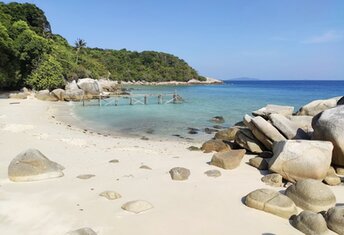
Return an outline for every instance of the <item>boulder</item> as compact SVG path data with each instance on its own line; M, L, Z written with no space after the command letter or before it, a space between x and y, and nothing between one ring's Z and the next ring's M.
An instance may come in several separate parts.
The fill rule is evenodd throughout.
M282 176L281 175L276 173L271 173L273 174L269 174L262 177L261 180L263 182L267 185L275 187L281 187L283 184L282 180L283 180Z
M85 228L81 228L77 230L72 231L65 234L66 235L97 235L97 233L90 228L86 227Z
M305 210L316 212L326 211L332 207L336 204L336 198L335 196L328 186L327 186L320 181L312 179L304 179L306 180L301 180L290 186L286 190L285 195L292 199L297 206Z
M180 167L174 167L176 168L172 168L169 172L172 179L173 180L181 181L186 180L187 180L190 175L190 170L186 168Z
M336 175L336 173L335 169L331 166L328 171L327 174L327 175L324 180L324 184L325 183L331 186L335 186L341 184L341 179L340 177Z
M209 153L214 151L217 152L229 151L230 149L230 147L225 143L221 140L212 140L214 139L207 141L202 145L201 150L205 153Z
M84 78L82 79L78 79L77 83L78 87L84 91L86 95L87 94L94 95L99 95L101 92L101 88L97 80L96 80L89 78Z
M338 166L344 166L344 105L341 105L334 108L329 109L314 117L312 124L314 131L312 139L317 140L331 141L334 146L332 158L332 163Z
M262 158L257 156L258 157L256 157L249 159L249 164L254 167L258 169L259 170L268 170L269 167L268 162L266 159Z
M107 92L114 92L120 90L121 90L121 86L120 85L117 81L113 81L105 79L102 79L98 80L98 83L100 87L100 90Z
M269 118L273 125L274 126L288 139L309 139L309 136L306 134L304 130L300 128L294 123L284 116L280 114L271 114Z
M287 118L299 128L300 128L305 131L308 135L309 137L309 133L313 133L312 122L313 117L311 116L303 116L297 115L299 116L287 116Z
M333 98L322 100L315 100L307 104L300 108L300 109L297 113L297 115L301 115L314 116L326 110L337 106L337 102L339 101L341 97L333 97Z
M121 198L121 195L119 193L112 191L105 191L101 193L98 195L107 198L105 199L111 200L115 200Z
M236 133L241 129L238 127L233 127L223 130L221 130L215 134L215 139L218 139L226 141L233 141L235 138Z
M58 101L58 98L53 94L48 91L50 90L42 90L35 93L35 97L40 100L47 101Z
M263 144L255 138L251 130L247 128L241 128L236 134L235 139L235 143L236 143L243 148L253 153L262 153L265 148Z
M35 181L48 179L53 178L61 177L64 175L62 171L64 167L55 162L52 161L45 157L39 150L35 149L29 149L22 152L15 157L11 162L8 168L8 176L10 180L17 182Z
M130 201L126 203L121 206L122 209L131 212L136 213L136 214L153 208L153 205L150 203L146 201L141 200L137 200L135 201Z
M53 89L55 90L51 91L51 94L55 95L58 99L58 100L63 101L65 97L65 92L66 94L65 90L61 89Z
M344 207L333 207L328 210L325 216L328 228L333 231L340 235L344 235Z
M280 193L270 189L257 189L246 196L245 200L245 204L249 207L264 211L281 217L289 219L293 215L297 214L297 209L293 201L284 195Z
M261 117L259 116L252 119L252 122L256 128L260 131L267 137L273 142L286 140L286 139L274 126L264 119ZM253 133L254 134L255 134L254 130ZM256 137L258 138L257 135Z
M30 94L26 92L21 92L17 93L13 93L9 94L9 98L12 99L26 99Z
M203 173L209 177L215 177L213 178L220 177L221 176L221 172L218 170L209 170Z
M337 106L340 105L344 105L344 96L340 98L337 102Z
M284 116L292 115L294 110L294 107L290 106L285 106L269 104L267 106L252 112L253 115L256 116L260 116L266 119L268 119L271 113L272 114L280 114Z
M331 158L333 146L332 146L331 142L321 141L295 140L289 140L285 141L281 141L274 144L273 150L274 156L270 159L269 164L269 170L273 172L281 174L283 178L289 181L294 182L299 181L297 180L312 178L310 179L323 180L326 176L331 162Z
M236 168L240 165L241 161L244 156L246 152L244 149L240 149L238 150L232 150L225 152L223 152L215 153L212 158L210 164L224 169L232 169Z
M344 175L344 168L342 167L336 167L336 173L339 175Z
M293 218L292 219L291 223L293 227L294 227L305 234L310 235L325 235L329 233L326 222L323 216L320 214L309 211L302 211L301 213Z
M67 101L79 101L83 99L85 94L83 90L78 87L76 82L75 80L70 83L68 83L65 87L65 95L64 99Z

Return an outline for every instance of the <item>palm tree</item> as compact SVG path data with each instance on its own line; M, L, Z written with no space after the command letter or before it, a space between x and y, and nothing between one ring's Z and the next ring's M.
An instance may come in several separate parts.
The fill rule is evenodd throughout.
M76 54L76 64L78 64L79 55L80 51L84 48L86 48L86 41L82 39L78 38L75 42Z

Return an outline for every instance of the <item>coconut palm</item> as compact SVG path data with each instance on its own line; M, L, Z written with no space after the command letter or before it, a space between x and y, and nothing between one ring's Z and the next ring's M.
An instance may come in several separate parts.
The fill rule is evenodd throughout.
M79 55L80 51L84 48L86 48L86 41L82 39L78 38L75 42L76 54L76 64L78 64Z

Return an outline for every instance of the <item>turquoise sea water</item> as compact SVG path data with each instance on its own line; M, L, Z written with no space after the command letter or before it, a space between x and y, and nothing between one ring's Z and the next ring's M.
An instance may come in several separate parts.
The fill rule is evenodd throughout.
M290 105L295 107L295 111L305 104L316 99L324 99L332 97L344 95L344 81L229 81L222 85L171 86L160 86L152 87L144 86L134 87L133 93L146 93L153 94L172 93L175 91L185 99L185 103L179 104L169 104L161 105L157 104L157 98L152 98L148 101L149 105L127 105L129 101L125 100L117 106L87 106L83 107L78 102L72 107L75 115L84 122L96 129L103 131L121 134L139 136L145 136L151 138L159 138L172 139L179 138L172 135L179 135L185 138L191 138L199 141L211 137L203 131L206 128L215 125L209 121L213 116L223 116L225 120L224 126L230 126L237 122L242 120L243 115L257 109L269 104ZM188 127L200 129L199 134L188 134Z

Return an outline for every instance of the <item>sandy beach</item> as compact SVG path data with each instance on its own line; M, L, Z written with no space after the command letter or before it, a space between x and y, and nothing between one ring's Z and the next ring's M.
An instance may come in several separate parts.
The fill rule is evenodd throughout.
M59 103L39 101L33 98L24 100L0 99L0 228L1 234L53 235L62 234L83 227L90 227L100 235L121 234L198 234L266 234L302 234L289 224L289 220L247 207L241 201L250 192L259 188L270 188L260 180L263 174L246 163L251 156L245 156L239 167L233 170L225 170L207 164L213 155L188 150L190 143L182 142L143 140L135 138L103 136L96 133L90 133L62 122L55 117ZM33 182L13 182L8 179L7 172L8 165L17 154L29 148L37 148L47 157L65 167L64 176L60 178ZM126 202L139 199L149 201L155 208L136 215L120 208ZM171 180L168 170L178 166L190 169L191 174L188 180L179 182ZM107 189L117 192L123 196L116 200L109 200L98 195ZM337 198L337 202L344 202L344 186L331 187ZM204 172L211 169L221 170L222 175L217 178L207 177ZM96 175L89 179L78 179L77 175L90 174ZM151 170L139 168L143 165L149 166ZM108 163L116 158L119 163ZM285 188L276 188L281 191Z

